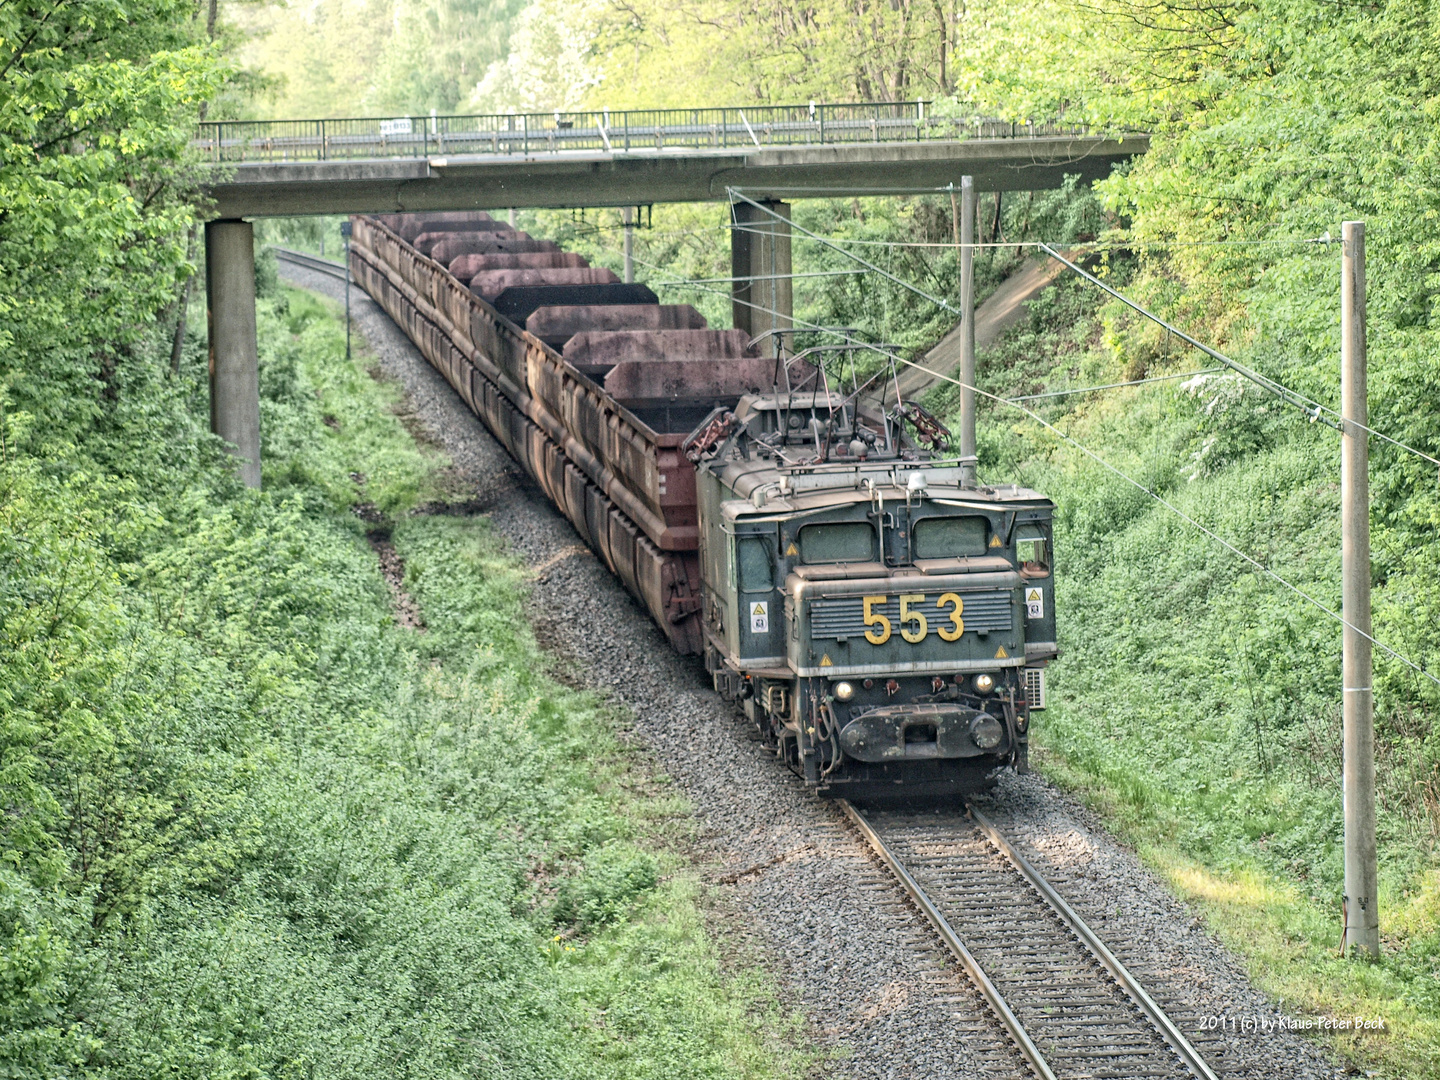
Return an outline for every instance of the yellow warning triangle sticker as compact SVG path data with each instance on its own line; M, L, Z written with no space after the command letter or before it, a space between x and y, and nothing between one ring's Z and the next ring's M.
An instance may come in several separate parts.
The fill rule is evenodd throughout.
M1008 658L1009 654L1002 645L996 650L995 659Z
M1026 592L1026 602L1037 601L1042 599L1041 593L1039 587L1031 587Z
M763 603L756 603L754 608L751 614L758 615L762 615L766 614Z
M821 667L833 666L833 664L827 653L822 656L820 664Z
M796 546L793 542L785 549L785 554L787 557L796 556L799 554Z
M990 539L989 547L996 548L1003 546L997 534Z

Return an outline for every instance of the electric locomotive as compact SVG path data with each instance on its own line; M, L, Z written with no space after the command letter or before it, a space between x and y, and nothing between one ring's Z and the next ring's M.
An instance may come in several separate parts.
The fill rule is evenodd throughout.
M839 393L748 394L731 410L717 410L686 444L697 469L705 662L718 693L739 704L777 754L821 794L856 797L963 794L981 788L998 767L1026 770L1030 715L1045 705L1045 665L1057 656L1052 565L1052 502L1030 489L966 485L962 463L920 453L905 436L901 422L908 417L938 445L944 430L914 405L868 420Z

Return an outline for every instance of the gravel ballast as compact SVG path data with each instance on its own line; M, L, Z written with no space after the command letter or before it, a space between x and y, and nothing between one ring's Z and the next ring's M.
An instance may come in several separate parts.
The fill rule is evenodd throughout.
M516 554L533 566L537 636L563 667L567 681L611 698L633 716L631 737L646 750L692 804L700 837L693 856L711 886L719 934L744 937L811 1022L810 1036L827 1058L820 1075L858 1078L1022 1076L1018 1059L936 938L833 807L816 799L751 736L746 723L712 691L698 659L677 657L649 618L385 313L358 288L351 288L353 322L384 372L403 386L415 423L449 456L478 513L485 513ZM1208 1016L1275 1018L1280 1012L1245 980L1239 965L1132 853L1106 835L1096 818L1037 776L1007 776L978 804L1108 943L1188 1035ZM1195 1034L1194 1042L1221 1076L1328 1078L1345 1075L1318 1048L1292 1032ZM343 299L343 281L282 262L284 279L335 299Z

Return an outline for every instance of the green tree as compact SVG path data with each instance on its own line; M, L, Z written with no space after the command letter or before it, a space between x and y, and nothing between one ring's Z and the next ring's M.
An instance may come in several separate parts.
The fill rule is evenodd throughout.
M209 48L196 44L192 8L172 0L157 0L126 8L101 0L53 4L23 0L0 7L0 401L35 418L26 429L38 441L60 439L111 414L127 379L143 377L133 362L135 350L188 273L186 238L194 216L197 176L186 161L198 106L219 86L221 71Z
M467 99L490 65L506 57L513 20L524 6L522 0L325 0L304 6L275 3L241 9L233 15L245 44L237 51L240 58L264 77L269 87L250 101L249 112L281 117L335 117L456 111Z

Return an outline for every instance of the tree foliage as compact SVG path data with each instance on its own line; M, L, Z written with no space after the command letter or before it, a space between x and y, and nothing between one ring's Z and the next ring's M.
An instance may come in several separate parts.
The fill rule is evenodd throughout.
M49 3L23 2L0 6L0 397L34 418L28 432L46 440L85 424L102 423L124 380L140 377L132 354L190 271L186 242L197 187L194 171L186 167L187 146L199 104L218 87L221 72L208 48L196 45L190 7L174 0L153 0L128 8L103 0Z
M322 0L302 5L268 4L236 12L236 29L247 39L238 56L267 78L268 88L249 103L249 113L281 117L333 117L456 112L491 65L506 56L513 21L524 5L520 0Z

